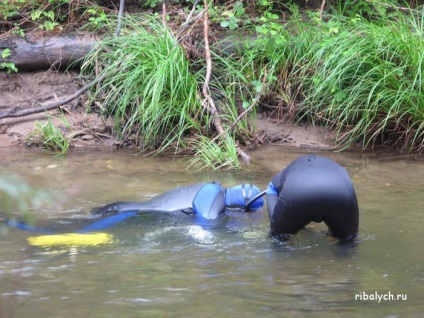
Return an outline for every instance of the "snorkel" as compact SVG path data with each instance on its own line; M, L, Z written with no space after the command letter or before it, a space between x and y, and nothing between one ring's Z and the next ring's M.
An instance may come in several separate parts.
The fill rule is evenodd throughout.
M263 197L266 191L261 192L259 188L251 184L242 184L240 185L234 186L226 189L225 194L225 205L227 209L234 211L243 211L248 212L257 210L263 207L264 203Z

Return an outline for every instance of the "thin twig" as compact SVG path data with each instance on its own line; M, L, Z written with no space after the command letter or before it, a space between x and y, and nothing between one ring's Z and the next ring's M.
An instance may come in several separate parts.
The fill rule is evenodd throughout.
M208 105L208 108L211 113L213 117L214 125L220 137L224 136L225 132L222 126L220 116L213 99L210 94L209 85L212 69L212 63L210 51L209 40L209 35L208 28L209 30L208 15L208 4L207 0L204 0L205 13L204 16L204 30L205 52L206 64L207 68L206 73L204 85L203 84L202 92ZM250 156L240 148L241 147L236 146L236 151L239 156L246 162L250 161Z
M212 62L209 43L209 33L208 28L209 30L208 15L208 1L204 0L205 11L204 18L204 34L205 48L206 70L206 74L204 84L202 89L202 93L204 97L207 104L207 108L208 108L213 117L214 125L219 134L223 134L224 132L222 127L220 118L219 113L216 108L214 101L210 94L209 83L211 75L212 69Z
M228 130L229 131L231 131L240 120L248 114L259 101L263 91L265 84L265 82L267 77L267 73L265 72L261 86L261 88L260 90L255 97L250 106L239 115L236 119L230 126Z
M206 66L207 66L205 79L204 84L202 90L202 92L205 97L209 96L209 83L211 75L212 67L212 63L210 51L209 41L208 8L208 4L207 0L204 0L205 11L204 18L204 32L205 52Z
M125 0L120 0L120 4L119 8L118 17L117 27L115 32L115 36L119 36L121 27L122 17L124 9L124 6Z
M162 22L164 27L166 27L166 5L164 0L162 3Z
M194 24L201 16L205 13L206 9L201 10L193 19L192 16L193 15L199 0L196 0L187 18L185 23L182 25L180 27L176 34L176 38L179 39L181 35L181 34L185 32L187 28Z
M66 104L75 99L84 93L93 86L100 82L106 78L108 74L106 71L103 75L95 79L74 93L53 103L44 103L39 107L32 108L19 111L16 111L16 108L6 112L0 113L0 119L7 118L17 117L21 117L42 112L51 110L59 107Z
M221 122L220 116L213 99L210 94L209 83L211 77L212 67L212 61L210 51L209 41L209 37L208 6L208 0L204 0L204 7L205 11L204 16L204 34L205 48L206 70L206 74L204 84L202 89L202 93L205 98L203 105L207 103L207 107L213 117L213 122L216 129L219 137L223 137L226 133L223 128ZM250 156L243 150L237 145L235 148L238 155L244 162L249 162Z
M259 91L255 97L255 98L247 109L240 114L230 126L230 127L223 132L223 134L219 134L219 135L215 137L215 138L211 140L214 141L218 138L219 138L224 134L227 134L232 131L238 122L250 112L253 108L259 101L263 91L265 84L267 76L267 73L265 72L262 82L260 91Z
M322 0L320 11L320 21L324 20L323 19L323 13L326 1L327 0Z

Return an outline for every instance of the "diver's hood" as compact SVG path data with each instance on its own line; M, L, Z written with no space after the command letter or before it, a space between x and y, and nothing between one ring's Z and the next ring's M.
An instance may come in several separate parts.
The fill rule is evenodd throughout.
M247 207L246 204L251 200L262 193L259 188L251 184L242 184L240 185L234 186L226 189L225 200L225 204L227 208L241 208L245 209L256 210L262 208L264 204L264 200L263 197L260 197L254 201Z

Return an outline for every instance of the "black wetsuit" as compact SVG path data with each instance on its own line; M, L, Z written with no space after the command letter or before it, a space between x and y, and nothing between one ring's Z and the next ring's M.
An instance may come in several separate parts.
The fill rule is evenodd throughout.
M322 156L314 155L307 155L299 158L294 161L282 171L275 175L267 189L267 203L271 226L271 231L273 235L290 234L295 234L310 222L325 222L334 237L342 239L348 239L357 235L359 223L359 216L357 198L351 179L344 168L330 159Z

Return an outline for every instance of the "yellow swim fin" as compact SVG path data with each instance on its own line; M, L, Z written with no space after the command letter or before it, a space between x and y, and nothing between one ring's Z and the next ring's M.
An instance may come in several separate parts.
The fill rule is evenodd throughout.
M66 246L72 247L83 246L97 246L97 245L113 243L113 235L107 233L99 232L94 233L73 233L57 234L36 236L30 237L27 239L30 245L43 247Z

